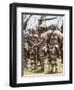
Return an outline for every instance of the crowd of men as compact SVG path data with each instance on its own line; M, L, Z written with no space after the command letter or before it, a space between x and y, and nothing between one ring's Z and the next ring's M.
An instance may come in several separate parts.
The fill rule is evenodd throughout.
M25 68L26 69L28 70L28 71L37 73L39 71L47 73L57 73L59 72L58 70L58 66L57 68L58 64L57 60L58 61L59 60L62 65L63 63L63 35L60 31L58 27L58 26L52 24L47 31L46 28L42 27L37 27L37 29L35 30L31 29L33 30L29 33L30 32L25 32L23 35L23 47L24 49L23 54L24 52L23 58L23 62L24 66L23 67L23 72Z

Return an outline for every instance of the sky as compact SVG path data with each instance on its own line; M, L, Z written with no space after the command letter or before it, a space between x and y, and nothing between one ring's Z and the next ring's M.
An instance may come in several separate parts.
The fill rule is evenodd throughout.
M58 25L59 29L61 26L63 21L64 24L64 16L54 16L50 15L45 17L46 19L51 18L58 17L56 19L44 21L43 22L41 26L50 26L51 24ZM38 26L38 18L39 20L41 15L32 15L28 22L27 28L25 29L31 29L29 28L34 29L36 29L36 26ZM23 22L27 21L26 20L29 16L29 14L23 14Z

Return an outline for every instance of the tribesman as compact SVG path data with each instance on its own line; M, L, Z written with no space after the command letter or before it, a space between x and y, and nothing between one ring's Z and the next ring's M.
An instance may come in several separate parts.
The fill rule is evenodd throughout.
M48 34L49 34L53 31L50 30L46 31L46 29L45 25L40 25L42 26L39 26L38 30L36 31L38 31L39 45L38 44L39 48L39 54L41 67L44 72L44 73L48 73L49 71L48 67L49 69L49 57L48 59L49 55L47 55L47 51L48 53L47 48L47 41L49 37L48 38Z
M35 30L33 28L32 30L32 35L30 37L30 42L31 46L30 57L32 64L31 62L32 68L33 69L37 69L38 59L39 61L38 54L38 47L37 43L39 42L38 39L38 35L37 35Z
M28 32L23 31L23 49L24 47L23 54L23 63L24 63L23 67L27 68L27 61L29 57L29 37L30 37Z
M45 38L42 37L42 35L45 31L45 29L46 29L44 25L40 25L42 26L39 26L37 30L38 38L39 42L38 45L39 51L38 49L39 56L38 54L39 59L38 57L40 63L41 69L43 72L44 70L44 61L46 57L45 49L46 47L46 42Z
M57 58L59 58L59 40L58 42L59 38L58 40L59 36L58 38L59 35L55 32L59 32L61 31L57 30L57 26L53 25L51 25L50 28L50 30L53 30L51 34L48 35L49 39L47 41L48 50L49 56L49 61L51 65L51 71L52 73L56 73L57 71ZM60 34L61 33L59 33L59 34Z

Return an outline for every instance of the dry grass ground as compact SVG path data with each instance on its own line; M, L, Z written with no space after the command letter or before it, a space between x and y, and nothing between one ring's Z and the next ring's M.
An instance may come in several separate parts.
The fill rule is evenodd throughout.
M50 63L49 65L47 60L46 58L44 66L44 70L41 69L41 66L39 66L35 69L34 70L30 68L29 69L25 68L24 71L24 76L27 75L25 76L30 75L38 75L38 74L42 75L45 74L43 75L48 74L54 74L63 73L63 64L61 64L61 59L57 59L57 72L55 72L55 66L53 69L54 72L50 72L52 67L51 67ZM34 67L33 65L32 68Z

